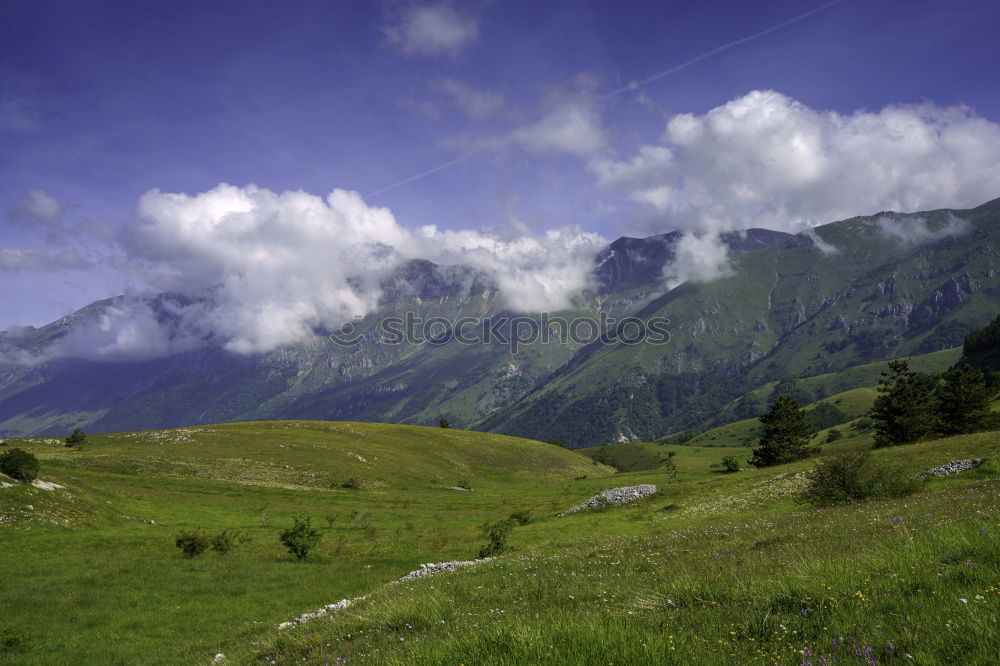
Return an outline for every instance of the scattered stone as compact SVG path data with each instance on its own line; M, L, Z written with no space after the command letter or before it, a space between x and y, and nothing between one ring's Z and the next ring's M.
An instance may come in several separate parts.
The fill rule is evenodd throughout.
M221 663L221 662L225 661L226 657L223 653L217 653L213 659L212 663L215 664Z
M657 493L657 486L652 484L641 484L636 486L615 488L603 491L580 504L557 515L559 517L581 510L612 504L626 504Z
M421 564L419 569L413 571L394 581L396 583L415 579L421 577L451 571L461 567L470 566L489 561L494 558L482 558L468 561L454 561L437 563ZM331 612L339 611L369 597L363 596L351 599L344 599L336 603L327 605L313 612L300 615L292 621L284 622L278 625L278 630L284 630L326 615Z
M354 604L367 598L367 596L363 596L351 599L344 599L336 603L330 604L310 613L306 613L298 616L293 621L281 623L278 627L279 630L283 630L299 624L303 624L317 618L324 616L328 613L344 609Z
M929 470L926 473L918 475L918 478L925 478L929 476L944 476L964 472L975 468L987 462L987 458L978 458L980 459L962 460L955 460Z
M32 481L31 485L36 488L51 491L64 488L64 486L52 482L48 482L37 479Z
M449 486L451 487L446 487L443 489L449 490L466 492L470 492L473 490L470 488L466 488L458 486Z
M453 571L458 568L475 565L491 560L493 558L483 558L467 561L455 561L436 563L421 564L419 569L413 571L398 579L397 583L425 576L449 571Z

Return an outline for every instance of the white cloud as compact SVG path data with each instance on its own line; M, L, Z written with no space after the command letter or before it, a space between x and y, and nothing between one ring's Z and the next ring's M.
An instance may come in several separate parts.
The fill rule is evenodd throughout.
M440 3L436 4L408 7L392 17L382 28L387 42L402 54L426 56L455 55L463 48L477 39L479 32L478 22L472 17L462 14L449 4Z
M176 293L196 299L195 304L177 308L176 316L184 323L169 334L150 334L151 320L136 303L137 323L120 314L109 315L104 326L87 334L101 354L137 356L143 338L149 338L148 354L158 355L195 341L210 340L236 353L265 352L284 345L309 341L318 327L332 328L352 317L370 312L379 303L381 281L406 260L421 258L444 264L460 264L477 268L493 278L511 308L525 312L563 308L588 282L594 254L607 242L601 236L570 227L535 234L520 226L505 234L443 230L428 225L413 233L399 224L388 209L369 206L358 193L335 189L326 199L299 191L278 194L256 186L239 187L223 184L199 195L169 194L153 190L140 197L138 227L126 242L131 268L153 291Z
M160 302L160 314L154 311L150 297L131 294L117 299L94 319L73 328L66 338L59 341L49 353L56 356L112 361L141 360L192 350L202 345L209 333L199 328L199 319L192 314L203 309L201 303L183 307L167 299Z
M58 200L43 189L29 189L19 204L8 212L8 217L15 220L41 223L47 225L53 225L61 223L66 210Z
M811 243L825 255L831 255L838 254L840 250L838 247L826 241L817 233L815 229L809 228L802 233L813 242Z
M600 114L594 102L583 100L567 100L557 104L535 124L516 129L511 134L511 140L530 152L560 152L581 155L588 155L604 147L607 142Z
M702 114L680 114L669 121L659 143L641 148L637 155L625 160L594 159L590 165L600 184L644 203L675 227L706 231L714 231L756 227L793 231L866 212L892 209L909 211L977 205L1000 194L1000 126L960 107L941 108L930 104L889 106L877 112L860 111L850 114L815 110L775 91L755 91Z
M430 87L437 91L447 94L461 111L470 118L477 119L485 118L493 115L502 109L505 103L503 95L491 90L476 88L464 82L454 79L441 79L430 82Z
M923 218L893 218L884 216L877 219L876 223L881 234L890 239L906 245L912 245L960 235L968 230L969 223L965 220L950 215L945 223L934 223Z
M675 255L673 262L665 266L663 276L668 288L673 288L684 282L705 282L733 274L728 262L728 248L715 233L698 234L689 232L684 234L676 244L674 249Z
M537 235L530 234L522 227L522 235L506 239L471 231L435 231L430 238L440 249L433 258L439 262L474 266L492 276L510 306L517 311L538 312L566 307L574 295L587 287L592 276L593 260L598 251L607 244L607 240L596 233L585 232L575 227L556 229Z

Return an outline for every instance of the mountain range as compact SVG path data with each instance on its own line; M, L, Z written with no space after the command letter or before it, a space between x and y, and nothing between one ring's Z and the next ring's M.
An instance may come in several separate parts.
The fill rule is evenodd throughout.
M729 256L712 278L673 284L666 281L683 235L676 232L645 238L618 238L595 257L591 287L553 317L607 317L668 321L668 342L629 344L612 334L595 341L537 340L513 351L499 340L469 346L447 336L439 342L388 342L379 322L409 314L454 322L463 317L488 320L496 331L509 334L515 316L487 274L467 266L441 266L428 261L409 261L383 282L379 306L353 326L358 343L341 347L320 329L312 340L263 353L240 356L209 342L157 358L104 360L58 350L72 335L130 299L142 299L164 331L171 331L177 307L192 300L180 294L124 296L99 301L45 326L0 333L0 436L64 434L75 427L97 432L274 418L348 420L435 424L443 418L459 427L563 441L573 447L664 436L759 413L761 388L791 389L798 378L838 372L871 361L927 353L960 345L969 332L989 322L1000 310L1000 198L973 209L906 213L886 212L829 223L798 234L752 228L719 236Z

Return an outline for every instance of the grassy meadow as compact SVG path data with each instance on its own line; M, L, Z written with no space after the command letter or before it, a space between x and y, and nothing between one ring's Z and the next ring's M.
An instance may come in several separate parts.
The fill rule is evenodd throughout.
M725 475L712 467L726 454L750 455L749 448L642 444L634 458L675 451L676 478L657 466L618 474L577 452L527 440L455 430L358 423L266 422L93 436L79 453L52 439L10 441L39 455L43 479L65 486L52 491L17 484L0 489L0 662L19 664L98 663L208 663L221 651L230 663L388 664L743 663L994 663L997 659L995 627L1000 619L1000 465L1000 433L981 433L880 450L873 455L914 474L954 459L988 457L989 462L976 470L925 482L918 495L817 510L795 503L812 461ZM427 562L474 558L486 539L484 527L516 511L530 511L533 521L510 532L508 553L475 567L401 583L389 582ZM172 542L180 529L237 530L246 538L233 553L184 559ZM661 492L634 504L555 518L555 514L606 488L654 482ZM315 558L298 563L284 551L276 536L296 512L309 515L324 535ZM276 625L331 602L364 595L369 598L343 610L281 632ZM870 447L871 437L862 433L824 446L826 453Z

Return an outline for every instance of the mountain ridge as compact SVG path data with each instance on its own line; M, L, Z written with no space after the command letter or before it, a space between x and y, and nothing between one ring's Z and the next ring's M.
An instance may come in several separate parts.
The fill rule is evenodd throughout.
M378 309L354 324L361 340L354 347L338 347L321 330L313 341L245 357L212 347L191 347L158 359L102 361L73 358L41 359L33 364L0 362L0 432L8 434L59 434L75 427L111 430L265 418L338 418L432 424L442 417L462 426L545 439L564 439L575 445L658 436L686 428L709 425L718 408L776 379L822 374L889 357L955 347L970 330L987 322L1000 308L1000 293L995 278L1000 267L1000 198L973 209L879 214L832 222L799 234L753 229L723 235L730 274L705 282L689 281L667 290L662 278L681 236L678 231L642 239L620 237L595 256L593 289L577 296L569 308L553 314L566 318L607 316L669 319L671 340L663 345L626 345L612 338L604 343L532 342L513 355L503 344L384 344L378 321L410 312L425 319L471 317L500 323L501 332L513 314L487 274L469 267L441 265L425 260L408 261L384 281ZM106 298L42 327L0 334L0 353L38 354L122 301ZM180 294L146 296L156 319L169 328L179 307L193 302Z

